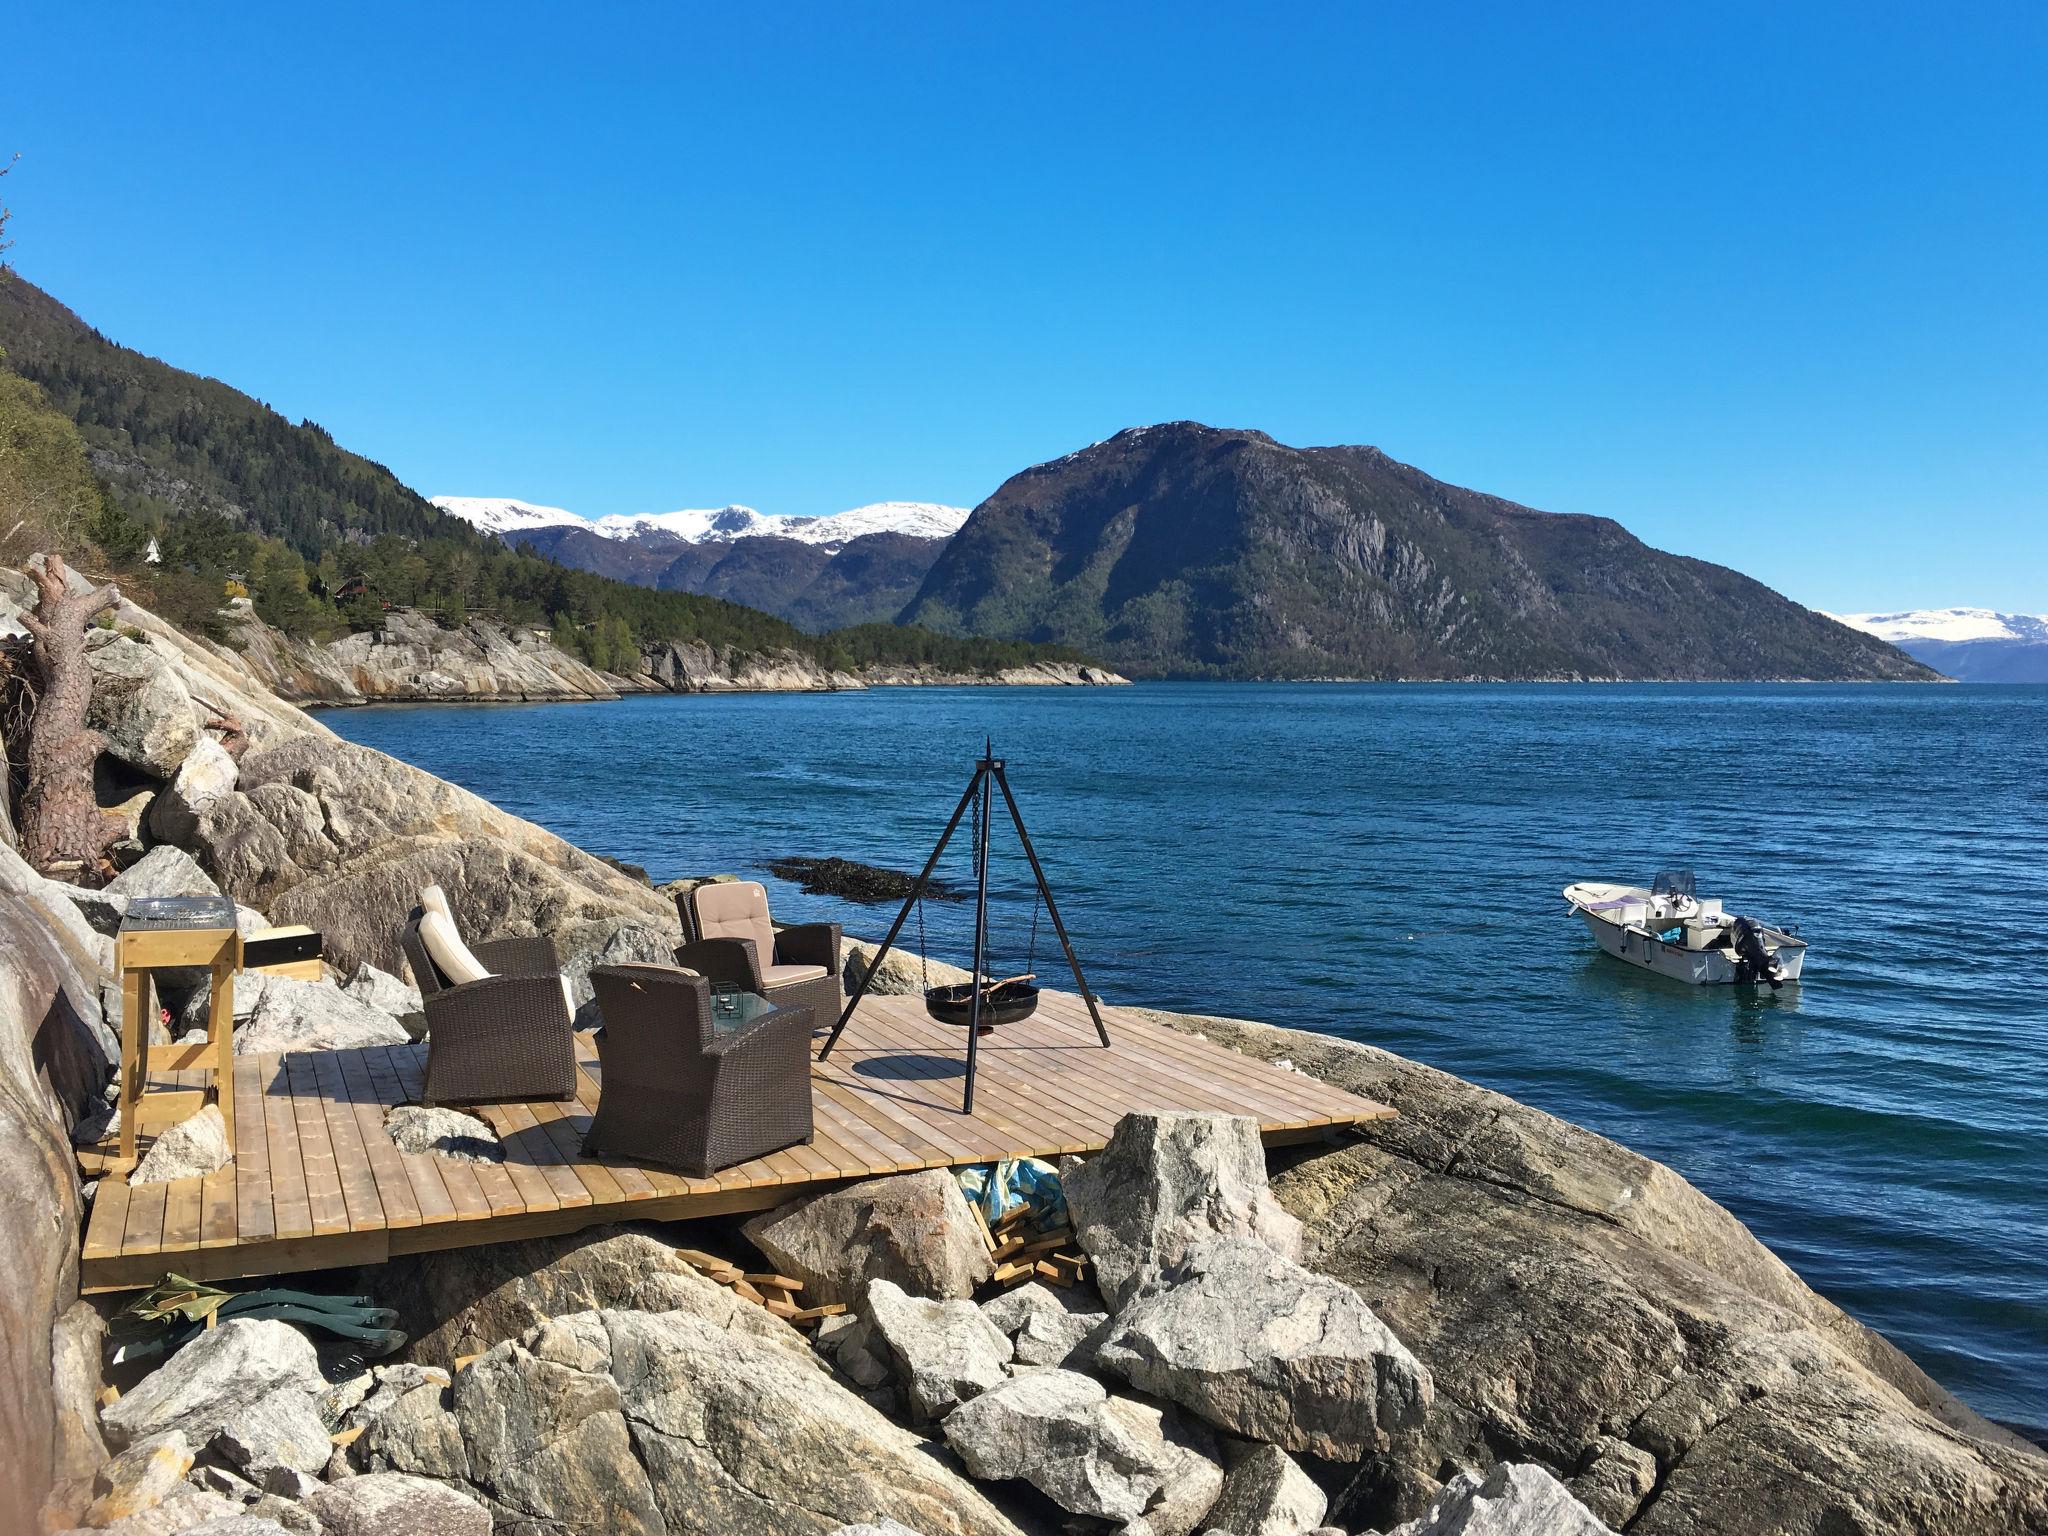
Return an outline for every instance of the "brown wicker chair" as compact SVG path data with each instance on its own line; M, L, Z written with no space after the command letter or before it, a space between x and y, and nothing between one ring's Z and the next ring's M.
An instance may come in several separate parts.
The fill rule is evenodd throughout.
M840 924L825 923L779 926L772 922L764 888L756 882L717 881L700 885L675 897L686 943L675 952L676 963L709 977L714 985L751 991L782 1008L808 1007L818 1028L834 1024L843 1005Z
M415 908L402 932L401 943L422 996L428 1027L428 1054L423 1099L434 1104L574 1098L576 1077L573 1034L553 945L545 938L509 938L470 945L470 952L494 974L480 980L452 985L434 963L420 934L421 910Z
M710 983L701 976L657 964L597 966L590 974L606 1025L598 1040L602 1077L598 1108L583 1143L583 1152L672 1167L700 1177L812 1138L813 1129L809 1050L812 1015L808 1007L776 1008L729 1032L713 1029Z

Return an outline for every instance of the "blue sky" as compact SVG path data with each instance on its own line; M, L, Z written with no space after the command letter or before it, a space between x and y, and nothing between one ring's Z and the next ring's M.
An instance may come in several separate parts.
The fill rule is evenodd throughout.
M744 501L770 512L820 513L884 498L977 502L1010 473L1133 424L1182 417L1262 428L1289 443L1370 442L1441 477L1549 509L1610 514L1656 545L1729 562L1813 606L1854 609L1966 603L2048 612L2048 29L2039 6L1148 6L214 6L36 5L10 21L0 124L19 269L115 337L313 418L423 491L518 496L598 514Z

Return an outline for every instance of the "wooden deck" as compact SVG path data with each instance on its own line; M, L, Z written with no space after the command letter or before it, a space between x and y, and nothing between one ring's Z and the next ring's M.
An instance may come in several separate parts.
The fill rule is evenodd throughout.
M478 1106L507 1149L502 1166L400 1153L381 1128L385 1109L416 1098L422 1078L424 1046L235 1058L238 1158L214 1175L131 1189L118 1173L101 1178L86 1232L80 1283L90 1292L150 1285L168 1271L211 1281L384 1261L392 1255L521 1239L622 1219L676 1220L770 1207L842 1180L916 1169L1099 1150L1119 1117L1133 1110L1220 1110L1257 1116L1269 1144L1317 1138L1332 1128L1394 1114L1387 1107L1150 1022L1126 1010L1104 1009L1114 1044L1101 1049L1078 996L1047 992L1037 1015L982 1040L974 1115L960 1115L965 1035L927 1019L918 998L876 996L865 1001L829 1062L813 1065L815 1140L701 1179L579 1153L601 1087L595 1045L579 1037L579 1100Z

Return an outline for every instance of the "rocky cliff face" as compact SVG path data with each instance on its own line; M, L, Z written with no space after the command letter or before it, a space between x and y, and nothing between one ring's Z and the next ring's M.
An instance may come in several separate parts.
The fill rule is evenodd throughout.
M1651 550L1610 519L1550 514L1440 482L1369 447L1293 449L1261 433L1179 422L1137 429L1013 476L973 513L936 563L902 620L942 630L1066 643L1139 675L1455 679L1932 679L1935 675L1897 650L1797 605L1731 569Z

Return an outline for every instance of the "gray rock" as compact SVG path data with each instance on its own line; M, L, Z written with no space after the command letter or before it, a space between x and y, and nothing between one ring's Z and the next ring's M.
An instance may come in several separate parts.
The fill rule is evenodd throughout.
M1095 1345L1111 1320L1092 1290L1079 1287L1056 1288L1034 1281L1000 1294L981 1305L982 1315L1013 1342L1015 1359L1019 1364L1085 1369L1093 1362Z
M722 1328L746 1333L798 1356L809 1370L821 1368L802 1335L778 1318L703 1276L668 1244L644 1232L602 1227L571 1235L418 1255L392 1261L373 1272L380 1303L399 1309L414 1360L451 1367L457 1358L477 1354L500 1342L517 1339L551 1318L604 1309L660 1311L684 1308Z
M927 985L949 985L970 981L971 973L966 969L939 960L927 960L922 966L918 956L902 947L892 947L868 991L877 995L921 995ZM859 986L880 944L847 936L842 939L842 974L846 995L850 998Z
M949 1171L936 1169L869 1180L796 1201L748 1221L742 1230L780 1272L803 1281L806 1300L812 1304L859 1302L871 1280L889 1280L912 1295L933 1298L966 1297L993 1272L989 1254L973 1216Z
M234 1412L208 1444L208 1450L222 1457L255 1485L273 1492L290 1492L298 1486L286 1473L312 1475L324 1469L332 1450L328 1429L317 1408L317 1394L294 1381Z
M132 899L137 897L216 896L221 894L219 887L186 851L169 845L159 845L114 878L104 889L109 895Z
M871 1391L891 1381L894 1374L894 1367L887 1348L868 1321L860 1319L833 1342L832 1358L839 1371L858 1388Z
M417 987L364 961L343 988L346 993L359 1002L400 1019L423 1011L423 1000Z
M497 1344L454 1378L453 1412L470 1469L461 1480L510 1531L603 1531L623 1536L690 1531L737 1536L779 1536L890 1516L947 1536L1021 1536L1016 1526L937 1458L925 1442L876 1413L816 1366L806 1345L789 1350L680 1308L659 1314L613 1310L577 1314L542 1324L520 1341Z
M274 1523L294 1536L325 1536L320 1519L306 1505L291 1498L263 1491L245 1506L245 1517ZM318 1491L317 1484L305 1490L308 1497Z
M451 1379L446 1371L410 1363L376 1368L374 1388L335 1421L337 1432L360 1431L346 1449L344 1461L351 1469L369 1473L399 1468L415 1474L447 1480L466 1478L469 1470L468 1452L452 1412Z
M467 1113L444 1107L421 1105L398 1105L386 1112L384 1123L389 1138L404 1152L428 1153L464 1162L501 1163L505 1156L499 1137L486 1121Z
M60 883L60 888L95 932L105 936L114 936L125 916L130 898L109 889L88 890Z
M874 1333L886 1346L915 1415L924 1422L940 1418L962 1402L1007 1379L1006 1367L1014 1354L1009 1338L988 1321L971 1301L959 1299L937 1300L910 1296L889 1280L871 1281L862 1305Z
M191 1536L203 1530L209 1536L293 1536L271 1521L259 1521L261 1529L253 1532L231 1528L227 1523L244 1517L244 1506L209 1492L187 1488L156 1505L118 1519L105 1526L63 1536Z
M236 1319L202 1333L101 1412L102 1427L110 1444L121 1448L175 1428L191 1442L202 1445L248 1408L284 1387L295 1387L310 1396L325 1388L314 1346L302 1333L281 1321Z
M1608 1435L1599 1437L1582 1460L1578 1472L1568 1481L1569 1490L1600 1520L1617 1530L1631 1521L1657 1483L1658 1467L1655 1456L1645 1449Z
M1143 1518L1159 1536L1181 1536L1194 1527L1222 1487L1222 1473L1200 1436L1167 1417L1157 1406L1110 1396L1099 1382L1075 1372L1053 1369L1024 1374L985 1392L950 1413L941 1426L947 1442L975 1477L987 1480L1017 1478L1031 1483L1067 1513L1129 1523Z
M1286 1257L1300 1257L1302 1224L1278 1205L1268 1191L1264 1150L1257 1122L1250 1117L1175 1112L1124 1116L1103 1151L1084 1160L1063 1159L1060 1173L1077 1238L1094 1263L1099 1286L1114 1310L1121 1307L1139 1288L1197 1244L1222 1236L1254 1239Z
M258 973L241 977L236 984L236 1055L349 1049L408 1043L411 1037L397 1019L350 996L330 981L303 981L276 975Z
M892 1519L885 1518L877 1522L840 1526L829 1536L920 1536L920 1534Z
M95 1480L93 1500L82 1515L86 1525L104 1526L141 1511L155 1507L186 1489L186 1478L194 1463L193 1451L182 1432L172 1430L129 1447L101 1468Z
M1271 1445L1256 1445L1245 1452L1227 1472L1220 1497L1204 1518L1209 1531L1219 1536L1301 1536L1322 1524L1329 1505L1323 1490L1284 1452Z
M105 629L87 637L87 659L94 678L87 723L107 736L107 750L131 766L162 780L172 777L203 736L200 713L177 673L154 648Z
M203 735L181 762L172 780L156 795L148 810L147 824L150 834L161 843L188 846L194 839L203 815L235 789L239 770L234 760L214 737Z
M1433 1397L1429 1374L1353 1291L1247 1239L1219 1239L1186 1254L1176 1269L1128 1302L1099 1346L1097 1364L1150 1393L1167 1398L1228 1433L1333 1460L1351 1461L1384 1446L1388 1431L1419 1426Z
M284 1523L257 1513L252 1509L234 1514L219 1517L181 1528L176 1536L306 1536L303 1527Z
M1612 1536L1612 1532L1579 1503L1553 1476L1534 1464L1499 1463L1482 1478L1470 1472L1462 1473L1446 1484L1424 1515L1398 1528L1391 1536Z
M196 1113L159 1134L130 1175L130 1186L167 1182L181 1177L204 1176L232 1161L224 1119L219 1106L209 1103Z
M493 1523L489 1510L472 1498L435 1480L398 1473L377 1473L352 1478L340 1484L321 1488L308 1495L307 1506L318 1518L324 1536L491 1536Z
M205 1461L194 1465L187 1479L191 1486L244 1505L249 1505L264 1495L262 1490L225 1464L215 1461Z
M1303 1156L1273 1182L1274 1195L1307 1223L1307 1264L1352 1286L1432 1371L1438 1401L1421 1430L1399 1436L1386 1465L1332 1499L1337 1524L1382 1529L1418 1514L1436 1490L1443 1464L1490 1467L1505 1447L1565 1474L1588 1471L1618 1427L1659 1466L1654 1499L1625 1515L1608 1505L1608 1523L1665 1536L1773 1536L1785 1530L1941 1531L1942 1536L1994 1536L2048 1525L2048 1461L1958 1403L1881 1337L1818 1296L1734 1218L1670 1169L1600 1136L1460 1079L1367 1045L1238 1021L1155 1016L1262 1059L1288 1057L1313 1076L1399 1109L1398 1117L1364 1123L1352 1144Z

